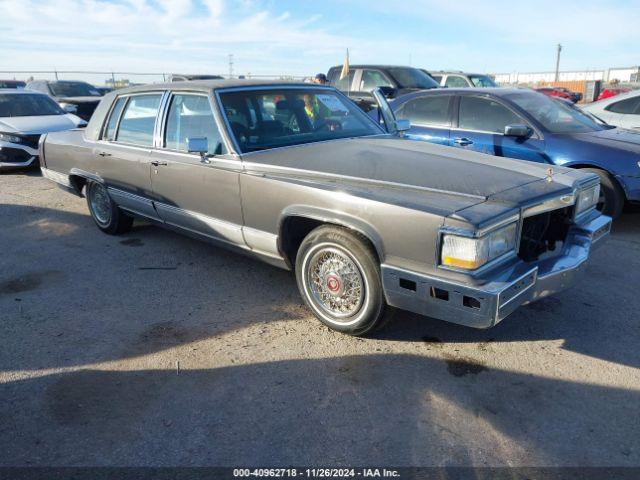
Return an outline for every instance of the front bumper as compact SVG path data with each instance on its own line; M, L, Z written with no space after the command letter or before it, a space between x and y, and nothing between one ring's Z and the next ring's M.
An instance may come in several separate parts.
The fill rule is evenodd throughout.
M7 169L27 167L38 163L38 150L25 145L17 144L8 142L0 141L0 170Z
M382 276L386 299L389 305L423 315L476 328L490 328L515 311L521 305L543 298L571 287L585 267L591 250L610 232L611 218L601 214L588 223L573 227L569 233L561 254L554 257L530 263L520 262L481 286L465 285L449 281L441 277L429 276L397 268L386 264L382 264Z

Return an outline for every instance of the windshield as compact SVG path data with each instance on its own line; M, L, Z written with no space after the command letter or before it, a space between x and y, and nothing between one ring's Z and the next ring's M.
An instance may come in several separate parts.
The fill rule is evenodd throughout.
M401 88L408 88L425 89L436 88L440 85L436 81L424 72L415 68L410 68L392 67L388 69L389 73L393 76Z
M33 116L56 115L62 115L66 113L57 103L45 95L41 94L0 94L0 117L14 117Z
M475 87L481 87L486 88L497 87L498 85L489 77L485 75L469 75L469 77Z
M579 110L554 100L546 95L540 93L523 91L518 93L508 94L506 97L523 109L529 114L551 133L580 133L598 131L606 129L603 125L598 124L596 121Z
M221 102L232 132L242 153L260 150L343 138L382 134L381 129L353 103L333 90L312 88L283 88L263 90L246 90L219 94Z
M49 85L54 96L59 97L66 97L101 96L100 92L91 85L84 82L53 82Z

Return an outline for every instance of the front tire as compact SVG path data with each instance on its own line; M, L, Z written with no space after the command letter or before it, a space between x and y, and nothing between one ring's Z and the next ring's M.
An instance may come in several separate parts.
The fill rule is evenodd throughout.
M607 172L599 169L589 168L585 168L582 170L596 174L600 177L601 191L601 196L596 208L604 214L610 216L615 219L621 215L625 202L625 197L624 192L616 180Z
M108 234L115 235L125 233L131 229L133 222L133 218L120 210L110 197L106 188L103 184L95 182L88 182L86 186L86 195L88 207L91 215L98 228Z
M319 320L333 330L352 335L360 336L372 331L383 323L385 305L379 267L376 252L367 240L362 236L343 228L332 226L322 226L315 229L302 241L296 257L296 277L299 290L305 302Z

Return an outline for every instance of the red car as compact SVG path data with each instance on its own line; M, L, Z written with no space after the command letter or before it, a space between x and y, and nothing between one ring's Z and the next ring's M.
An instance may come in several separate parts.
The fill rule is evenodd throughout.
M582 98L582 94L577 92L573 92L565 88L561 87L543 87L534 89L537 91L551 97L557 97L565 99L570 101L574 103L578 102Z
M615 96L621 93L624 93L630 91L630 89L621 87L608 87L610 88L605 88L599 95L596 100L601 100Z

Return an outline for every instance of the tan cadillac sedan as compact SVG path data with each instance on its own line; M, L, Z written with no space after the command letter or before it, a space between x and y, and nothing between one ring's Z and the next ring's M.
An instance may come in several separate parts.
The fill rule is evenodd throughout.
M303 84L212 80L149 85L113 92L104 97L86 129L48 134L39 143L42 174L78 195L84 195L95 224L108 235L128 231L135 216L250 255L286 269L294 270L302 297L315 315L331 329L360 336L380 325L387 307L394 307L477 328L491 327L524 304L571 286L586 263L594 245L609 233L610 219L595 210L599 189L598 177L578 171L457 150L401 137L408 123L394 118L381 93L376 91L382 123L370 119L348 97L331 87Z

